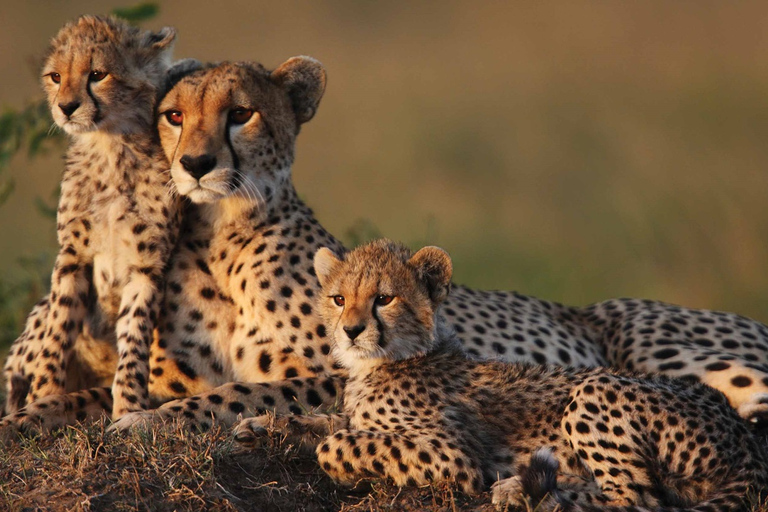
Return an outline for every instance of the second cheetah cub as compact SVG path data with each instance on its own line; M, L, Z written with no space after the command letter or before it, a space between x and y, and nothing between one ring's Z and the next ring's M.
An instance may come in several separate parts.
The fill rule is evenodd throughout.
M526 493L534 506L544 497L543 509L603 510L606 506L650 508L679 507L697 510L742 510L747 492L762 493L768 482L768 463L760 445L722 393L703 385L595 369L573 369L498 362L479 362L466 358L456 338L438 319L437 311L449 292L453 265L446 251L428 246L412 254L407 248L382 239L340 257L323 248L315 256L315 270L323 289L322 309L326 325L333 338L336 358L349 370L342 415L270 418L258 417L242 421L235 433L239 441L255 441L270 423L305 441L318 439L317 454L321 467L340 483L352 484L365 477L385 477L400 485L419 485L440 480L455 481L464 492L478 493L493 485L493 501L498 504L522 504Z

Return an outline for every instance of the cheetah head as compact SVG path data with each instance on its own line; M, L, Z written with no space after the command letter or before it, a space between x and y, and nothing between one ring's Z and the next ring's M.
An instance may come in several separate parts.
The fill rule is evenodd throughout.
M174 29L167 27L157 32L143 31L113 17L84 16L64 26L52 40L43 67L42 82L55 123L70 135L100 130L109 133L132 133L145 130L152 126L156 101L166 84L166 73L170 65L173 44L176 34Z
M301 125L314 116L325 87L325 71L320 63L310 57L293 57L271 72L256 63L224 63L195 72L180 80L161 102L158 126L162 145L171 163L171 175L179 193L196 203L211 203L233 196L260 204L269 203L290 180L290 168L293 161L295 139Z
M340 258L327 248L322 248L315 254L314 267L323 291L320 301L321 313L334 341L334 353L341 364L351 370L373 366L389 360L397 360L421 355L431 350L441 333L442 324L437 321L436 311L449 293L452 270L451 259L445 251L436 247L425 247L414 254L403 246L387 240L380 240L360 247Z

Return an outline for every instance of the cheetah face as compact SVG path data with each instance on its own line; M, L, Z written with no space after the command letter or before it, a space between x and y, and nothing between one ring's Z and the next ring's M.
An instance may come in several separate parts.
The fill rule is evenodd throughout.
M84 16L64 26L52 41L42 70L42 82L55 123L70 135L96 131L112 133L133 133L146 130L152 126L155 105L159 90L165 85L165 73L169 66L175 31L168 26L156 33L146 32L114 18Z
M307 57L293 57L272 73L255 63L225 63L204 69L185 77L166 95L159 108L160 115L158 125L162 145L171 163L171 175L178 192L196 203L212 203L231 196L261 204L270 202L283 184L289 181L295 141L300 125L313 117L324 91L325 73L319 62Z
M407 248L386 240L381 240L352 251L341 260L327 248L320 249L315 256L315 271L322 286L321 310L328 330L334 341L334 353L340 363L352 371L391 360L396 360L422 355L433 347L436 337L436 310L448 294L452 272L451 260L446 252L436 247L426 247L412 255Z

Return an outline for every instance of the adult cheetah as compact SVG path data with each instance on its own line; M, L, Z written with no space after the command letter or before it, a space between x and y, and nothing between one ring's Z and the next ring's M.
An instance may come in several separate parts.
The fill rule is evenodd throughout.
M323 93L326 74L318 62L301 56L290 60L272 72L255 63L227 63L206 68L180 81L162 102L159 131L177 189L192 201L170 268L158 336L151 348L150 397L155 404L171 400L155 412L158 417L185 416L191 423L206 426L214 419L230 424L241 414L257 414L265 410L300 412L338 402L345 379L332 357L324 326L317 312L318 283L310 259L323 244L341 253L342 245L325 231L296 193L290 177L298 128L313 117ZM687 328L654 336L648 333L647 321L679 326L680 314L711 315L652 302L638 302L631 308L616 308L612 300L587 309L573 308L510 292L487 292L456 286L441 311L471 357L589 366L607 365L606 353L616 365L680 374L705 380L723 365L708 366L719 357L730 357L733 371L752 371L751 388L739 387L722 380L709 382L724 391L745 417L759 417L768 407L760 402L767 388L759 375L768 375L760 366L767 356L744 345L725 353L725 346L703 349L694 316ZM641 354L645 343L689 343L696 355L680 363L662 358L671 352ZM59 408L103 407L104 393L80 393ZM758 336L757 346L766 338L763 325L748 321L751 332L737 336ZM115 426L122 428L148 418L145 414L130 414ZM635 321L619 312L651 315L651 307L658 309L651 318ZM50 410L34 419L44 421L58 415ZM193 399L174 400L197 394ZM723 318L737 320L735 314Z
M758 498L768 490L768 460L763 448L720 392L702 384L596 369L579 369L500 362L479 362L466 357L457 338L437 312L449 293L452 268L449 255L437 247L427 247L414 254L406 248L383 239L354 250L341 259L329 249L320 249L313 260L322 288L321 309L333 343L334 355L349 372L342 415L276 418L284 434L307 443L316 438L319 465L336 480L349 485L368 477L388 478L398 485L419 485L442 480L454 481L466 492L477 493L492 485L494 502L523 504L523 491L537 499L549 493L542 509L593 510L745 510L748 491ZM249 444L263 437L272 418L265 416L245 419L236 429L236 438Z
M44 63L42 81L55 123L71 137L57 213L57 233L60 247L53 270L50 293L31 311L24 330L12 347L4 369L9 390L6 411L15 412L24 404L40 399L43 407L62 393L91 386L110 385L114 397L113 418L148 406L149 347L162 291L162 274L177 235L179 216L179 197L169 193L168 165L157 141L154 126L154 107L167 82L175 30L166 27L158 32L143 31L115 18L84 16L64 26L53 39Z
M309 259L323 243L339 252L342 245L327 232L299 198L290 179L297 128L313 116L323 92L325 73L317 62L303 58L291 60L272 74L253 64L224 64L198 73L180 82L163 103L159 130L167 153L172 157L172 173L180 192L196 202L194 216L169 280L168 320L162 327L160 347L153 347L154 383L170 397L194 393L228 379L245 381L216 389L192 401L170 402L157 412L161 417L184 415L194 423L209 424L212 416L229 424L239 413L250 414L269 409L300 411L337 401L342 384L317 309L318 284ZM486 292L455 285L441 312L471 357L586 366L613 365L699 379L723 391L745 419L760 420L767 413L768 329L761 324L732 314L687 309L651 301L613 300L582 308L568 307L511 292ZM125 426L140 418L136 415L117 426ZM252 386L246 382L272 382Z
M254 63L224 63L187 76L161 101L159 131L162 143L171 161L171 172L178 191L191 199L177 252L172 259L158 341L152 345L150 395L159 399L180 398L228 382L223 388L210 390L200 407L197 399L165 403L155 414L165 417L183 414L191 421L208 426L212 417L230 424L241 414L252 414L269 408L300 413L307 408L334 404L340 395L344 377L330 354L325 328L315 308L319 289L311 258L321 245L343 250L342 245L325 230L298 196L290 179L298 127L313 117L325 88L325 71L316 60L297 56L271 72ZM457 286L451 307L476 318L468 309L480 306L476 316L485 323L467 326L462 335L477 357L493 357L508 349L508 356L543 362L566 362L596 367L604 361L585 328L573 321L574 310L508 293L476 291ZM147 416L131 415L116 424L119 429ZM249 397L247 403L221 398L241 395ZM530 343L519 342L527 335Z

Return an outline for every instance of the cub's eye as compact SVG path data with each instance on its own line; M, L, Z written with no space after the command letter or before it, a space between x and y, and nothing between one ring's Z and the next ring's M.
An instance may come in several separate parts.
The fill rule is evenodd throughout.
M340 307L344 306L345 304L345 300L344 296L338 295L337 296L333 296L333 300L336 305Z
M95 70L94 70L90 72L89 76L89 80L95 82L101 81L102 80L106 77L108 73L103 71Z
M179 111L171 110L164 113L164 115L169 123L174 126L181 126L183 122L183 113Z
M57 84L61 82L61 77L59 73L51 72L49 75L52 81L53 82Z
M393 296L383 295L378 295L374 301L375 305L380 306L385 306L391 303L394 297Z
M251 118L253 114L253 110L244 108L237 108L230 111L228 117L229 121L234 124L244 124Z

